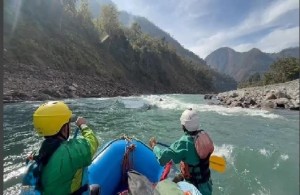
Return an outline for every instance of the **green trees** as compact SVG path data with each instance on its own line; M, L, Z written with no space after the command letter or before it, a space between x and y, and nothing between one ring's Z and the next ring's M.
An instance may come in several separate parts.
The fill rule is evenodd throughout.
M88 35L89 37L93 37L97 39L98 37L98 33L96 28L92 20L92 15L89 9L89 7L88 0L81 0L81 2L78 10L78 14L77 18L79 19L80 23L80 28L84 29Z
M77 0L62 0L62 5L63 3L64 10L70 14L72 14L74 16L77 14L76 5Z
M117 9L114 5L104 5L101 10L101 12L97 20L97 26L100 31L103 31L109 35L109 36L116 35L119 33L120 29L120 23L118 18L119 14L118 10Z
M299 78L300 70L300 68L299 59L292 57L288 57L284 58L281 58L274 62L274 63L270 65L270 70L263 75L262 76L258 73L256 73L250 76L247 80L240 83L239 84L239 88L255 86L265 85L279 83L287 82Z
M88 5L88 0L81 0L81 5L80 3L79 11L78 11L81 16L82 17L84 22L90 22L91 20L91 15Z
M132 40L136 40L141 37L142 31L140 25L138 23L134 22L131 26L131 28L129 30L129 35L128 35Z
M274 63L270 66L270 71L264 74L264 84L269 84L285 82L293 80L299 78L300 68L299 59L297 59L293 57L289 58L284 58L280 59Z

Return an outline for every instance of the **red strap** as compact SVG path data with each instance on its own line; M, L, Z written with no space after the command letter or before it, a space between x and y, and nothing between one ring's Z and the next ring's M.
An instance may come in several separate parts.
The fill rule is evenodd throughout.
M164 170L161 176L160 181L161 181L167 178L168 175L171 169L173 163L171 162L173 161L170 161L165 165Z

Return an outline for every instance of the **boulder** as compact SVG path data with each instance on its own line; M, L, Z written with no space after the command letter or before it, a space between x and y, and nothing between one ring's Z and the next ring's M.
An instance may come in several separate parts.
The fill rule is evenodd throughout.
M238 101L234 101L229 105L232 107L243 107L242 103Z
M237 92L233 92L231 93L230 93L229 97L232 98L238 97L239 96Z
M204 97L204 99L212 99L213 95L211 94L205 94Z
M263 101L261 104L261 107L264 108L275 108L276 106L276 104L271 100L265 100L267 101Z
M271 92L271 93L266 94L265 100L277 99L275 98L277 98L274 93Z

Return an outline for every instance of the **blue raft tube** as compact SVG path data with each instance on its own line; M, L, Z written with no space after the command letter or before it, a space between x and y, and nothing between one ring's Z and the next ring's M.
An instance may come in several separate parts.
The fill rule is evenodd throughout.
M150 182L155 183L159 182L164 171L164 167L160 165L155 155L149 147L142 142L136 139L124 136L122 137L111 141L107 143L101 148L98 151L93 160L91 164L83 174L83 185L87 183L90 184L96 184L100 185L101 195L113 195L128 189L127 176L127 171L131 169L136 171L140 173L148 178Z

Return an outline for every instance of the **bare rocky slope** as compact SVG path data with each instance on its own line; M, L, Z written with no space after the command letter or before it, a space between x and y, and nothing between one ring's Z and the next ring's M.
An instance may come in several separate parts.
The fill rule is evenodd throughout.
M127 83L121 83L117 82L91 74L79 74L75 72L64 72L50 68L43 67L37 71L36 66L25 64L16 63L12 64L4 64L4 68L5 70L3 84L4 98L3 96L4 103L8 103L29 100L35 101L38 100L50 100L66 98L89 97L100 97L121 96L125 96L137 93L134 88ZM8 66L12 66L9 69Z

